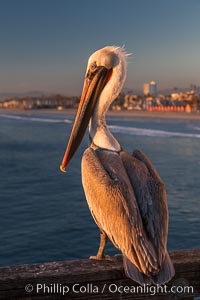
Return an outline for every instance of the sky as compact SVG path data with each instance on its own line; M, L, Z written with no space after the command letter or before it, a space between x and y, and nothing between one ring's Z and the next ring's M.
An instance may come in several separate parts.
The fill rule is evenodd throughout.
M125 46L127 53L134 53L128 60L128 75L125 87L132 89L143 89L143 82L156 81L159 89L175 87L188 87L192 84L200 85L200 0L90 0L0 0L0 93L9 92L43 91L68 95L79 95L81 91L88 58L94 51L107 45Z

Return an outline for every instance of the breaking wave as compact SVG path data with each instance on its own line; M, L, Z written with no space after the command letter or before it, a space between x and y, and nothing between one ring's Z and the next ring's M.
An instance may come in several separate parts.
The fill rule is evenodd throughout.
M200 138L200 134L198 133L186 133L161 130L150 129L144 128L133 127L123 126L111 125L109 126L108 126L111 131L117 133L122 133L128 135L146 136L151 137L173 137L192 138ZM71 124L72 122L71 120L67 119L46 118L42 117L24 116L17 115L11 114L0 114L0 117L9 119L20 120L28 121L33 122L54 123L67 123ZM200 130L200 127L193 126L189 126L194 130Z
M110 125L109 128L112 132L128 134L129 135L147 136L152 137L174 137L193 138L200 138L200 134L190 133L173 132L169 131L158 130L142 128L129 127L121 126Z
M4 114L0 114L0 117L11 119L20 120L30 121L34 122L38 122L55 123L72 123L72 121L67 119L54 119L46 118L34 117L24 116L12 115Z
M200 131L200 127L191 125L189 127L195 130Z

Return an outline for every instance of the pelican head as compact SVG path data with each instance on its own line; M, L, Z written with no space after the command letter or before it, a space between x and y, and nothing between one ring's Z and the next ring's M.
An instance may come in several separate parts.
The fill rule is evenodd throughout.
M60 169L65 173L67 165L75 153L81 142L92 115L95 114L97 120L103 119L110 105L116 98L119 94L124 84L126 77L126 54L123 48L111 46L107 46L93 53L89 58L85 78L81 97L77 113L64 157Z

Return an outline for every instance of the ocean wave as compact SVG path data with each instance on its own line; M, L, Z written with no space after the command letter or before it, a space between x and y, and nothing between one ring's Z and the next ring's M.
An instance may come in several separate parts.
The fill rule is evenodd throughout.
M193 138L200 138L200 134L196 133L186 133L169 131L161 130L149 129L145 128L131 127L125 126L112 125L108 126L111 131L117 133L122 133L128 135L146 136L153 137L174 137ZM33 122L55 123L67 123L71 124L72 122L71 120L67 119L58 119L39 117L26 116L22 116L10 114L0 114L0 117L5 118L17 120L21 120ZM200 130L200 127L192 126L191 127L191 128L196 130Z
M152 137L174 137L193 138L200 138L200 134L190 133L173 132L169 131L159 130L150 129L142 128L130 127L120 126L110 125L109 128L112 132L128 134L129 135L147 136Z
M200 127L191 125L189 126L188 127L195 130L200 131Z
M0 114L0 117L11 119L20 120L30 121L34 122L38 122L55 123L72 123L72 121L67 119L52 119L48 118L32 117L24 116L12 115L4 114Z

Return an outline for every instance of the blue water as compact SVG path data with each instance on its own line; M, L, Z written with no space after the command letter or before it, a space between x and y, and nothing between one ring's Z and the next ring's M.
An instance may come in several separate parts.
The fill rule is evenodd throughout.
M14 265L18 264L84 258L95 255L98 247L99 237L98 229L92 218L86 202L81 183L80 168L80 162L83 151L88 145L88 139L86 135L76 155L71 162L65 175L60 172L59 168L71 129L73 117L66 114L44 114L40 113L12 114L0 112L0 230L0 265ZM172 120L145 118L129 118L109 117L108 124L125 150L131 153L136 148L141 149L152 161L166 184L170 217L169 228L168 249L200 248L200 145L200 120ZM107 253L112 255L117 251L110 243L107 248Z

